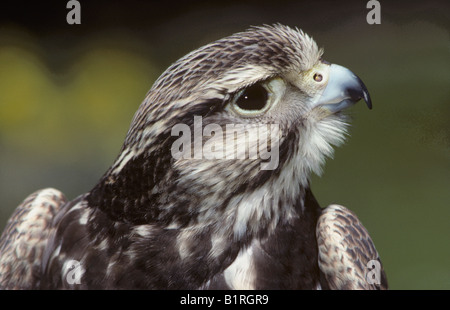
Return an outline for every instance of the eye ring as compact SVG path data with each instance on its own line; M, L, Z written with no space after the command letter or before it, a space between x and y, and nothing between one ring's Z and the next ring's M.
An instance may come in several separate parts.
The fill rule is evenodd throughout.
M323 78L322 74L318 73L315 73L313 77L313 78L316 82L320 82L324 79Z

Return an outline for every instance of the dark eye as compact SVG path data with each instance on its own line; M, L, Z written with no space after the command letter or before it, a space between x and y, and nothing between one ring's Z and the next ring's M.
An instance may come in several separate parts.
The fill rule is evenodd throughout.
M255 84L245 89L234 104L243 110L259 110L263 109L266 105L267 100L268 96L267 90L263 86L259 84Z
M316 73L313 77L316 82L321 82L323 80L323 76L321 74Z

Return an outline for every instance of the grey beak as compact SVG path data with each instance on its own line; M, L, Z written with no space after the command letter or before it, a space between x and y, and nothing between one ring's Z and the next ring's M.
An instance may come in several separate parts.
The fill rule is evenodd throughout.
M317 104L326 108L334 113L347 108L353 105L361 99L365 101L369 109L372 109L371 99L368 91L366 87L359 77L354 74L353 72L346 68L335 64L331 64L328 83Z

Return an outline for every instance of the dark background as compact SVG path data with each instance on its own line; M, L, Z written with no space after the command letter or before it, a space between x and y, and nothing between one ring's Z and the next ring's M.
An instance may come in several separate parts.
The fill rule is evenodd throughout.
M211 41L255 25L281 23L300 28L312 36L325 51L324 59L348 67L362 78L371 93L374 109L369 112L362 103L352 108L353 124L348 142L336 151L335 158L327 162L323 176L313 178L312 187L321 205L340 203L356 212L371 234L384 263L392 289L450 289L450 209L450 89L450 5L448 1L381 1L381 25L368 25L366 1L211 1L158 2L136 1L81 1L81 25L67 25L66 1L33 1L26 2L2 1L0 5L0 198L0 230L13 210L27 195L40 188L53 187L60 189L71 199L91 189L117 156L133 115L154 80L173 62L188 52Z

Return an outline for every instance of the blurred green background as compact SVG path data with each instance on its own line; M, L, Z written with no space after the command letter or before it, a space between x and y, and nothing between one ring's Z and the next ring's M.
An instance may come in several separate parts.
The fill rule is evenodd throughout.
M174 61L188 52L211 41L255 25L279 22L301 28L313 37L325 51L325 60L348 67L362 78L371 93L374 109L369 112L362 103L352 108L353 124L348 142L336 151L335 158L328 161L322 177L313 177L312 187L320 203L325 206L331 203L341 203L356 212L371 234L383 261L391 289L450 289L450 5L448 1L399 1L394 4L381 0L381 25L370 25L366 23L367 1L186 1L181 3L140 1L81 1L81 25L67 25L66 20L66 1L12 4L4 0L0 6L0 198L0 230L4 226L15 207L29 194L40 188L55 187L61 190L71 199L91 189L117 156L134 113L155 79Z

